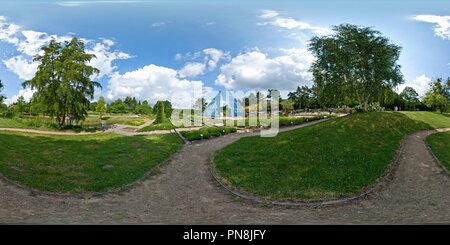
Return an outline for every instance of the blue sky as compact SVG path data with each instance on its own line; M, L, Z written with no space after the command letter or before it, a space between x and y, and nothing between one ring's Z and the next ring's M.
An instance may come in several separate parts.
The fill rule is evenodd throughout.
M5 84L4 94L8 97L8 103L15 101L19 94L29 98L33 92L29 89L22 89L20 85L23 80L31 77L37 65L31 62L31 56L38 52L38 48L52 38L64 40L74 35L87 41L86 50L97 55L97 59L93 62L102 72L97 78L103 85L103 90L97 92L96 96L104 95L108 100L130 96L153 103L160 99L170 99L180 106L191 103L184 97L193 96L190 91L195 87L202 86L204 95L212 99L217 91L230 90L266 90L270 88L277 88L285 93L299 85L312 85L311 76L308 69L313 57L305 50L307 42L312 36L328 34L330 26L347 23L374 27L403 48L400 60L406 84L399 87L412 86L422 95L426 90L428 82L434 77L450 75L450 1L426 1L401 0L397 1L249 1L85 1L48 1L0 1L0 78Z

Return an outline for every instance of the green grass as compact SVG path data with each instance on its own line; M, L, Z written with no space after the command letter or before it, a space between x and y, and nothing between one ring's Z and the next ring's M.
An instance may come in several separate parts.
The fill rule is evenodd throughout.
M0 117L0 127L5 128L28 128L32 129L51 130L56 130L57 127L56 123L49 118L39 117L41 118L21 118L17 117L11 118L4 118Z
M260 196L271 197L276 199L291 198L307 200L320 200L338 198L352 195L375 182L384 173L398 150L401 140L407 135L419 130L431 128L428 124L412 120L402 113L359 113L287 132L281 133L276 137L272 138L251 137L243 138L219 151L214 155L214 161L219 175L231 184L246 192Z
M445 168L446 167L450 172L450 132L445 132L441 133L437 133L429 136L427 139L428 144L433 152Z
M237 131L235 128L223 127L218 127L212 126L214 127L205 127L198 130L182 131L181 133L186 139L190 141L197 140L206 139L219 136L226 135L231 133L235 133Z
M406 111L404 112L400 112L406 115L410 118L414 120L425 122L434 128L445 128L450 127L450 115L436 113L436 112L421 111L419 112L410 112Z
M83 135L73 136L47 136L24 133L0 132L0 173L12 180L30 187L46 191L68 193L93 192L115 190L125 185L137 180L160 163L167 159L181 147L182 143L176 134L140 136L127 137L114 134Z
M143 128L137 131L140 132L146 132L160 130L170 130L176 128L176 127L169 122L165 122L165 123L152 124Z

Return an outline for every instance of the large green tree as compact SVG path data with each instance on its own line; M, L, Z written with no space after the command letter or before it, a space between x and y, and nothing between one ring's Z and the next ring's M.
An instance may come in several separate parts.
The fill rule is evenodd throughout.
M63 128L83 120L87 117L87 111L89 107L89 101L93 98L95 87L101 87L99 83L91 80L92 75L99 73L99 70L87 64L96 56L85 52L84 42L75 37L70 41L66 41L61 43L51 39L49 45L42 48L42 53L35 56L33 60L40 63L33 79L24 82L23 87L29 86L36 90L35 95L43 111L47 114L56 119L59 127Z
M447 80L447 84L443 85L442 78L437 78L435 81L430 84L430 88L429 90L425 95L423 99L423 103L428 107L431 109L438 111L442 113L446 111L450 108L450 99L448 94L447 85L450 82L448 81Z
M369 104L379 98L386 88L392 88L403 82L403 78L398 61L401 49L400 47L390 42L388 38L382 36L380 32L368 27L363 27L347 24L343 24L338 26L333 27L334 34L326 36L315 37L310 40L309 49L316 58L311 67L320 102L324 106L334 106L344 104L345 101L355 99L366 111Z
M418 94L414 89L414 88L408 86L403 89L403 90L400 94L400 98L405 101L405 102L407 109L410 109L415 110L416 105L419 103Z

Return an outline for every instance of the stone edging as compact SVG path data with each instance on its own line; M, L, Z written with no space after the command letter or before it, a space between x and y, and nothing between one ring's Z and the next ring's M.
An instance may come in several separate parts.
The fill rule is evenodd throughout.
M220 185L224 189L234 195L244 200L259 204L292 207L316 207L331 206L342 205L367 198L368 197L381 189L392 180L399 163L400 157L403 153L406 140L410 135L407 135L401 140L399 149L398 149L394 158L390 163L384 174L375 181L375 183L365 188L360 192L353 196L343 198L319 201L308 201L297 199L276 200L271 198L266 198L245 193L232 186L219 176L213 160L214 152L210 158L210 171L213 177Z
M424 138L423 139L424 142L426 146L428 151L432 156L434 159L436 163L443 173L449 177L450 177L450 172L441 162L434 153L428 143L427 140L428 137L436 133L444 133L447 131L440 132L436 130L435 133L428 135Z
M111 194L121 194L130 190L136 186L140 184L146 180L150 177L155 175L159 173L160 168L172 161L174 157L175 157L180 153L184 146L183 144L177 151L164 161L158 164L148 171L141 177L134 181L121 187L116 190L97 192L68 193L54 192L45 191L33 188L23 185L8 178L0 173L0 180L16 188L26 191L30 192L30 195L35 196L45 196L65 198L70 198L87 199L93 197L102 197Z

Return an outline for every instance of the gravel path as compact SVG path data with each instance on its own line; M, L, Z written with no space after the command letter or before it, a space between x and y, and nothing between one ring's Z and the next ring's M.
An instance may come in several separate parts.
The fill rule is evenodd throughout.
M301 207L297 208L267 207L244 202L225 191L213 180L209 171L209 160L213 152L251 133L229 135L198 143L187 145L167 164L161 167L161 173L139 184L128 192L84 199L64 197L36 196L0 181L0 223L48 223L52 224L67 223L84 224L117 223L134 224L138 223L163 224L314 224L345 223L349 224L362 223L450 223L450 178L442 173L424 144L424 137L436 131L421 131L408 137L396 172L392 181L380 192L365 200L343 206L314 208Z

